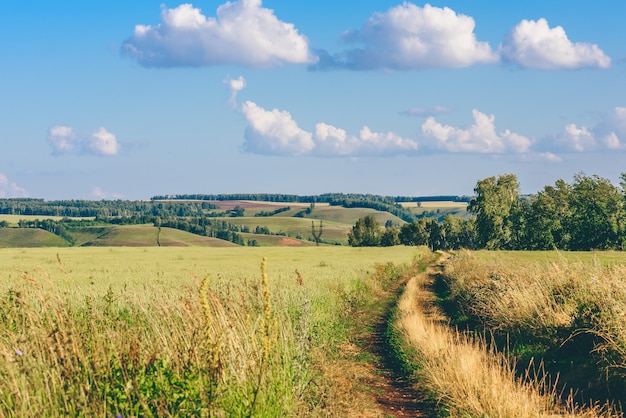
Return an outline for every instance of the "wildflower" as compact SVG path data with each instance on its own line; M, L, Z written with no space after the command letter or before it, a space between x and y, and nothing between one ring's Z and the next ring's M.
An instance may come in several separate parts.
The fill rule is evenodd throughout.
M23 352L19 349L15 349L15 351L16 355L21 357L23 354Z

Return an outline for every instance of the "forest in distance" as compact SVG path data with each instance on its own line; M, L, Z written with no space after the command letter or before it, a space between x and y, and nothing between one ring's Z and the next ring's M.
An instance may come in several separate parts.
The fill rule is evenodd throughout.
M471 196L390 197L365 194L348 194L338 193L309 196L270 194L169 195L157 196L145 201L113 200L88 201L82 200L46 201L42 199L0 199L0 214L29 217L19 221L17 226L23 228L40 228L64 238L72 245L71 229L100 225L129 225L152 224L158 227L167 227L228 241L241 245L254 245L254 240L244 241L240 233L270 234L286 234L262 225L252 229L236 220L250 216L271 218L284 217L309 218L316 221L316 203L342 208L365 208L394 215L382 224L371 214L359 218L347 233L349 246L427 245L431 250L474 249L503 250L623 250L626 239L626 173L622 173L619 186L598 175L577 173L571 182L560 180L532 195L521 195L519 182L515 173L493 176L478 181ZM410 202L421 203L438 201L468 202L465 215L424 211L417 213L401 203ZM256 211L252 216L241 206L222 209L220 204L227 201L275 202L271 210ZM0 220L0 227L9 227L8 221ZM336 244L321 237L321 244ZM56 220L44 218L49 216L62 217ZM308 239L298 234L297 239ZM290 204L298 206L292 211Z

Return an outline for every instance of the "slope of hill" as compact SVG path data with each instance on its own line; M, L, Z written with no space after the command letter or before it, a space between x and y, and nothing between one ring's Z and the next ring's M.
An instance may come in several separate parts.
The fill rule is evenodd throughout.
M127 247L174 246L184 247L191 246L221 247L234 246L236 245L223 240L213 238L200 236L191 233L170 228L162 228L159 235L159 229L151 225L131 225L129 226L91 227L81 228L77 232L84 240L89 237L93 238L83 242L77 245L88 246L129 246Z
M28 247L68 247L69 243L62 238L56 235L38 228L0 228L0 248Z

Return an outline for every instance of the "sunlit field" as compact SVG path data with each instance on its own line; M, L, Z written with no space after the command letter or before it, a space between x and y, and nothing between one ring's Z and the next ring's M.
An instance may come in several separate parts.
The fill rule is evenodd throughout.
M626 399L626 286L626 254L618 252L464 252L447 262L444 272L447 294L442 294L457 326L482 332L486 329L502 350L510 353L517 361L519 371L523 374L526 367L533 367L541 373L548 372L553 383L558 381L558 388L581 404L593 399L601 404L607 401L621 407Z
M0 416L331 416L345 416L353 406L343 404L327 372L348 340L351 325L384 284L398 279L414 260L427 254L427 250L408 247L378 248L322 247L292 248L106 248L0 249L0 393Z

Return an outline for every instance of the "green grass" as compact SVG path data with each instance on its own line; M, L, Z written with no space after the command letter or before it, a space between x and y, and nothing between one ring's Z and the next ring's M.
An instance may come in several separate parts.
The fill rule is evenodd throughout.
M71 234L74 239L74 246L129 247L151 247L158 246L157 241L158 228L151 225L127 225L121 226L106 225L100 226L79 227L72 230ZM69 245L65 240L51 233L40 229L20 228L0 228L0 247L65 247ZM191 246L214 247L231 247L236 245L220 239L201 236L177 229L162 227L159 239L160 246L175 246L184 247Z
M319 220L323 221L322 243L348 245L348 234L358 219L370 215L374 216L382 226L389 220L400 226L404 221L388 213L364 208L347 208L317 204L310 218L292 217L310 205L298 204L293 205L270 203L263 205L254 203L259 207L246 209L246 217L233 217L217 218L241 227L246 226L253 232L257 226L268 228L272 234L279 234L302 240L302 245L309 245L306 241L313 241L311 222L315 223L316 231L319 227ZM157 229L150 225L103 225L95 226L71 228L69 232L74 240L74 246L156 246ZM232 243L162 227L160 242L163 246L231 246ZM0 236L0 247L38 246L39 241L44 246L63 246L68 245L59 239L50 239L42 241L41 237L34 237L32 232L26 232L20 229ZM243 234L245 240L254 239L262 246L277 245L285 245L283 239L269 236ZM5 219L16 226L19 219L62 219L58 217L48 217L9 215L1 215L0 219ZM268 211L291 205L291 210L269 217L254 217L253 215L261 211Z
M22 228L0 228L0 248L15 247L66 247L70 245L65 240L58 236L49 232L40 229Z
M366 208L345 208L337 206L327 206L317 207L317 205L309 217L315 219L320 219L324 221L331 221L336 223L349 225L349 229L356 223L358 219L363 218L370 215L375 217L378 222L383 226L387 220L391 220L395 224L399 225L405 223L401 219L390 213Z
M152 225L134 225L130 226L92 227L80 228L83 241L86 237L93 238L79 244L86 246L94 246L115 247L119 246L130 247L148 247L157 246L157 241L158 229ZM204 246L227 247L236 245L225 241L213 238L196 235L185 231L181 231L176 229L162 227L159 239L160 246L177 246L181 247L192 246Z
M341 400L354 395L343 393L327 372L346 372L340 348L350 339L351 327L384 279L375 275L379 263L407 264L424 250L408 247L382 248L320 247L294 248L215 248L187 247L117 248L83 247L51 249L1 249L0 299L0 416L313 416L345 416L365 409L361 402L345 406ZM268 257L264 269L260 269L262 257Z
M295 237L300 236L304 239L312 239L311 226L311 221L315 222L316 229L319 228L319 220L300 218L293 218L274 216L272 217L248 217L226 218L216 218L240 226L247 226L252 233L257 226L263 227L267 227L271 233L284 233L291 237ZM353 226L332 221L323 221L323 229L322 240L326 242L338 242L343 244L347 244L347 235Z
M296 247L305 246L313 246L316 244L310 241L297 239L290 237L283 236L277 235L269 235L246 233L239 233L242 237L246 243L252 240L256 241L258 246L266 247L267 246L291 246Z

